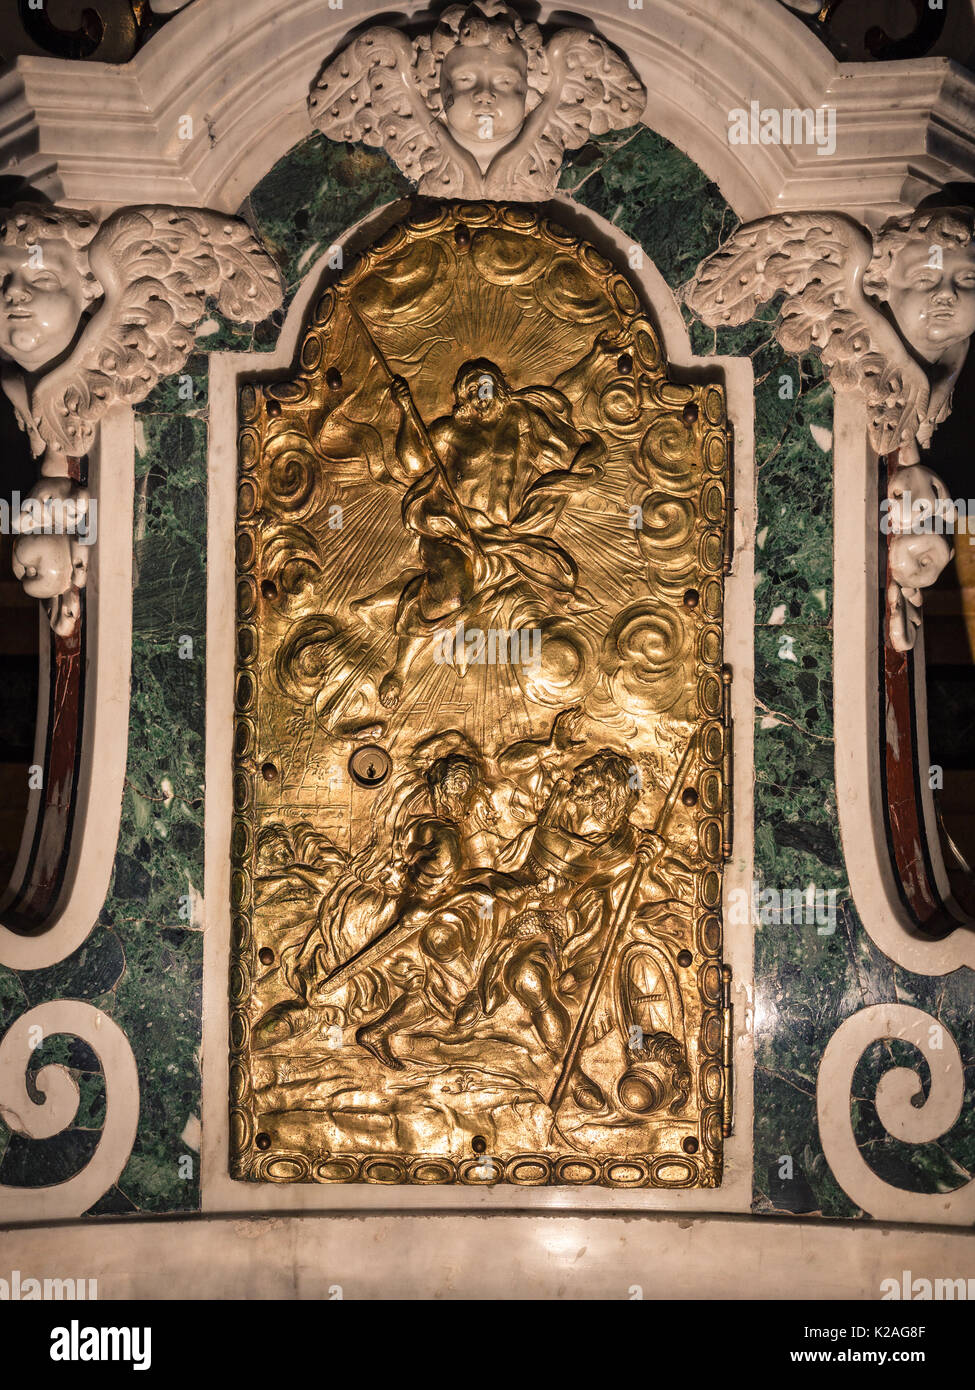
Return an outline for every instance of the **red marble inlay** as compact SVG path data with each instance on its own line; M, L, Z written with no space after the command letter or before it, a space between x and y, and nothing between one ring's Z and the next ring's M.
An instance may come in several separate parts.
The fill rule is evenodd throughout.
M39 930L54 911L64 880L77 794L77 767L83 731L86 608L83 601L81 615L74 633L67 637L51 636L51 681L46 762L43 771L43 795L24 883L6 915L11 926L24 931ZM69 474L77 481L83 481L82 461L69 458Z
M885 566L886 581L880 597L884 618L883 644L885 699L885 771L889 826L894 867L910 907L922 926L929 925L932 930L943 931L944 906L929 877L923 848L925 833L916 780L917 755L912 704L912 668L909 654L893 651L887 629L885 593L890 581L889 559ZM896 453L887 459L887 478L897 468L897 457ZM889 552L889 536L884 553Z

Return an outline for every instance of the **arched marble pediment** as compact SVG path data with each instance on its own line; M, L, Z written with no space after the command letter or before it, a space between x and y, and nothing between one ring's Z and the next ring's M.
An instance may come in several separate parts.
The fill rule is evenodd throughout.
M965 80L947 59L924 59L886 65L841 65L778 0L744 0L716 11L710 0L645 0L639 7L594 0L586 6L586 21L630 61L648 93L643 121L680 147L715 181L743 221L786 208L860 208L874 219L915 206L926 193L952 180L973 176L975 164L960 115L967 101ZM125 67L101 69L44 58L22 58L0 86L11 117L0 150L26 182L56 201L112 208L131 203L162 201L234 211L265 172L311 128L305 101L320 68L368 19L368 7L335 8L325 0L241 0L235 4L189 5ZM843 133L841 148L828 159L809 146L728 143L729 112L757 100L761 108L835 106ZM899 110L896 140L878 136L893 102ZM206 138L180 138L179 121L188 115ZM408 0L399 10L411 20L427 13L420 0ZM542 25L559 7L543 3L538 17Z

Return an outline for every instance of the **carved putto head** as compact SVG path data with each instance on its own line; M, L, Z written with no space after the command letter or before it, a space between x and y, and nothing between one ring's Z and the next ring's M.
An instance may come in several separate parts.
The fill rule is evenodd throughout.
M433 28L413 39L397 28L381 24L363 32L325 66L308 97L312 123L330 139L380 146L424 195L534 201L550 197L555 191L565 150L582 147L590 137L637 123L642 113L647 92L628 62L589 30L560 28L545 40L536 24L524 21L502 0L474 0L473 4L449 6Z
M880 455L899 450L901 464L916 463L936 427L950 414L952 389L964 362L975 323L975 214L965 208L919 211L891 222L875 235L842 213L826 212L776 214L740 228L702 264L685 292L686 303L711 326L744 323L760 304L785 294L775 336L790 353L818 349L835 390L859 392L866 404L871 441Z
M10 210L0 223L0 352L29 373L37 373L59 359L73 343L86 308L104 292L89 265L87 249L98 230L98 221L90 214L21 203Z
M894 536L953 529L957 520L957 510L943 481L929 469L920 465L898 467L889 483L886 510L886 527Z
M13 401L32 434L34 450L79 457L91 446L97 421L118 401L141 402L161 378L180 369L193 349L193 329L202 318L208 298L228 317L239 322L258 322L280 305L283 293L279 271L243 221L207 210L151 206L120 209L101 223L90 213L24 204L13 207L0 224L0 263L4 271L0 294L0 351L27 373L28 398Z
M194 331L209 301L234 322L258 322L282 304L283 286L278 268L242 220L207 210L152 206L122 208L102 222L90 213L24 203L0 215L0 354L15 365L4 370L2 383L48 479L29 499L40 504L69 503L77 513L85 498L74 488L69 460L84 456L93 444L99 421L117 404L144 401L160 379L182 369L194 347ZM86 543L58 534L37 533L26 507L16 523L15 572L29 594L45 600L55 632L67 636L77 621L88 562Z
M893 538L890 545L889 558L891 575L901 588L911 594L934 584L953 556L952 547L942 534L923 534L916 535L900 535Z
M887 303L904 338L926 363L939 363L975 332L975 218L964 208L918 212L889 222L876 237L874 256L864 276L864 292Z
M784 294L776 336L788 352L818 351L835 390L859 395L865 406L868 435L878 455L897 454L897 466L888 497L890 531L889 637L894 649L903 653L913 647L920 623L921 590L933 584L952 556L944 535L913 532L911 495L932 516L947 518L952 509L943 483L919 464L921 450L929 447L935 428L950 415L953 391L975 330L975 213L966 207L923 209L889 221L877 234L836 212L779 213L737 229L723 246L703 262L684 293L685 302L710 326L741 324L753 316L758 306Z
M416 65L418 84L433 114L443 118L457 143L476 156L483 173L494 154L519 134L527 113L539 103L544 86L542 37L537 25L524 23L502 0L480 0L466 8L457 5L445 11L432 35L419 38Z
M914 647L921 620L922 590L935 584L953 556L953 550L946 536L953 532L958 518L957 510L943 481L929 469L920 465L897 467L889 480L885 527L891 534L888 552L889 578L887 593L890 643L896 651L905 652Z

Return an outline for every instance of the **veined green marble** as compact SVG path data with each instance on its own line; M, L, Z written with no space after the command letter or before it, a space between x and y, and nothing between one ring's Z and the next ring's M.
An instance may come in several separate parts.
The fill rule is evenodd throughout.
M113 1015L133 1044L142 1080L139 1130L131 1158L118 1183L121 1194L138 1210L163 1211L194 1209L199 1205L199 1161L182 1136L200 1106L199 1050L201 1037L205 660L207 383L204 358L193 358L187 368L193 395L182 400L172 380L165 382L138 410L134 547L133 675L128 765L122 827L112 888L102 919L117 934L125 952L125 969L115 986Z
M872 1099L879 1075L911 1049L880 1044L864 1054L854 1084L854 1116L865 1157L885 1179L921 1191L945 1191L967 1179L975 1162L975 985L971 970L933 981L898 970L871 944L853 908L837 827L832 708L832 395L815 355L797 359L783 352L771 333L777 310L767 307L751 324L717 333L688 321L696 353L749 356L754 366L758 486L755 753L756 895L813 887L835 895L835 913L824 923L766 914L756 933L755 1211L845 1217L859 1215L831 1176L819 1142L815 1108L816 1074L824 1048L842 1020L866 1005L894 999L916 1004L942 1021L962 1050L969 1085L967 1109L954 1129L936 1144L903 1146L881 1131ZM241 329L212 316L199 337L200 354L185 369L194 393L177 377L163 383L138 412L132 707L123 822L111 891L96 931L77 953L50 971L18 975L0 970L0 1026L43 998L89 998L124 1027L139 1063L141 1114L135 1150L117 1186L94 1206L93 1214L189 1211L199 1206L198 1161L189 1144L200 1105L203 837L207 383L205 352L273 347L279 323ZM580 205L620 226L676 290L738 222L716 188L686 156L647 129L638 128L595 140L566 160L560 188ZM284 270L290 300L308 267L359 220L410 191L384 155L311 137L297 147L261 180L243 209ZM103 1085L93 1056L80 1043L54 1039L42 1056L70 1064L83 1091L75 1126L41 1146L0 1130L0 1183L56 1181L83 1166L103 1117Z
M87 999L120 1024L133 1047L140 1073L140 1121L134 1150L116 1190L97 1205L101 1211L181 1211L199 1207L198 1160L182 1137L190 1118L199 1114L202 958L206 495L206 359L192 358L183 377L166 380L137 411L134 539L133 650L128 763L119 842L109 895L94 931L74 954L46 971L0 973L0 1005L9 1020L24 1007L59 997ZM104 1083L94 1054L78 1040L51 1038L31 1056L31 1070L54 1060L69 1065L82 1094L73 1127L40 1144L16 1135L1 1138L0 1183L39 1186L66 1179L88 1162L104 1118Z

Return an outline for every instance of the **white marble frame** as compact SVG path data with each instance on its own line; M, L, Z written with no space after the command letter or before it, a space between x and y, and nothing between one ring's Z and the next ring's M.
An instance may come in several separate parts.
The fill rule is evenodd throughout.
M975 80L944 58L883 64L839 65L796 18L774 0L738 0L733 9L715 0L644 0L643 10L629 10L616 0L591 0L586 10L604 37L628 55L650 91L644 121L680 147L706 171L744 221L787 208L838 209L875 226L891 213L906 211L943 183L975 176ZM24 57L0 81L0 169L21 175L57 201L105 214L122 205L163 201L235 211L248 192L286 151L311 132L305 105L306 90L322 62L368 15L383 12L378 0L350 0L342 10L331 10L327 0L211 0L181 12L131 63L119 68ZM903 947L899 902L892 893L885 847L858 815L869 780L876 667L869 667L870 626L865 649L848 639L837 644L837 779L842 833L858 908L873 939L894 953ZM765 106L837 106L838 142L834 155L777 146L730 146L727 111L754 100ZM124 776L127 678L122 675L116 745L106 749L105 786L118 788L106 817L90 817L78 848L99 868L80 877L64 908L93 925L101 907L89 899L108 883ZM837 405L836 483L862 486L863 434L840 428L846 406ZM100 638L97 662L126 671L128 627L124 622ZM836 608L852 599L857 623L863 618L864 578L837 565ZM204 1104L214 1095L214 1078L226 1064L226 1030L205 1057ZM125 477L124 446L106 434L101 449L116 476ZM944 973L964 963L950 952L929 958L926 973ZM866 543L862 508L841 533L860 547ZM751 1128L751 1078L740 1094L739 1127ZM184 113L194 116L196 139L179 141L177 122ZM105 589L126 609L126 583L119 572ZM206 940L211 978L218 918L212 914ZM221 885L207 878L211 909L222 912ZM739 804L751 797L739 764L735 777ZM226 538L212 533L211 578ZM215 756L208 743L208 774L228 775ZM122 524L117 544L131 547L131 527ZM219 1207L217 1190L205 1185L205 1205ZM407 0L403 13L420 13L418 0ZM747 552L755 526L742 531ZM214 359L215 384L226 367ZM729 660L736 636L729 626ZM851 772L850 753L862 763ZM214 985L225 991L225 973Z
M350 1185L252 1183L229 1177L229 1032L231 783L236 635L234 543L237 478L238 390L242 380L281 371L294 363L304 322L327 267L327 252L310 267L294 300L273 353L211 355L208 524L206 792L205 819L204 1055L201 1172L205 1212L455 1210L703 1211L748 1212L752 1200L753 944L751 923L725 919L723 958L731 966L735 987L735 1131L725 1142L725 1175L719 1189L678 1191L647 1188L631 1191L598 1188ZM754 375L749 359L693 356L686 328L672 292L647 255L642 269L623 271L641 289L659 331L669 368L723 381L735 435L735 554L733 574L725 580L724 660L733 667L732 708L734 723L734 854L724 873L724 901L751 901L753 835L754 585L755 486L753 422ZM553 214L626 266L631 242L619 229L564 197L549 204ZM391 206L374 213L344 238L348 251L374 240L390 220Z
M99 535L92 551L87 591L86 674L81 757L74 824L64 882L53 913L43 931L27 936L3 926L0 904L0 965L16 970L37 970L56 964L81 945L94 928L107 896L117 848L128 750L129 699L131 668L134 466L134 413L128 406L116 406L103 421L91 455L89 491L98 503ZM41 657L34 762L44 767L49 695L49 627L44 611L40 611ZM5 898L18 890L28 865L35 824L43 793L32 792L20 850ZM111 606L111 622L100 621L103 603Z

